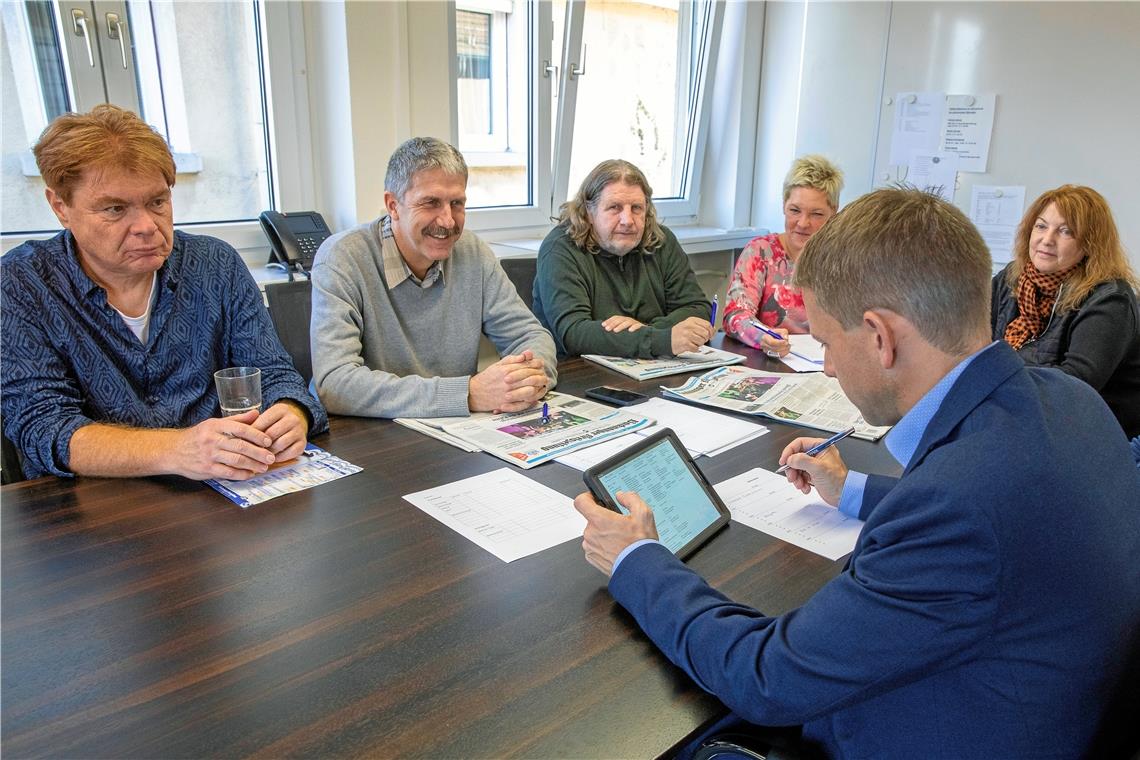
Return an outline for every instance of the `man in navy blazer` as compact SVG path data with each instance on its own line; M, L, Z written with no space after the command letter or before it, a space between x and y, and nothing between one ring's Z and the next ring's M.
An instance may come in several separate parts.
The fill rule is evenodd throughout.
M801 453L819 439L797 439L781 454L793 484L866 521L847 567L802 607L776 618L726 599L657 542L651 507L631 492L618 496L631 515L604 510L586 493L574 502L588 521L583 543L587 560L611 576L608 589L670 659L746 721L769 726L802 724L804 741L843 757L1077 757L1089 749L1140 634L1140 480L1117 422L1094 390L1056 370L1028 368L1008 346L988 340L990 258L979 234L960 211L933 196L912 190L886 188L853 202L811 238L796 269L813 334L826 348L825 367L872 425L894 424L885 444L905 468L899 479L849 473L835 447L815 459Z

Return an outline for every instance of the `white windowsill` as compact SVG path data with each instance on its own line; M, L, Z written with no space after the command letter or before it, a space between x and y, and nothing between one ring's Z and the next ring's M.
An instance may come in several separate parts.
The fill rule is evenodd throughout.
M713 227L695 226L669 226L687 254L694 254L718 251L730 251L742 247L755 237L766 234L767 230L763 228L740 228L728 230ZM500 258L509 257L536 257L543 238L525 237L489 242L490 247Z

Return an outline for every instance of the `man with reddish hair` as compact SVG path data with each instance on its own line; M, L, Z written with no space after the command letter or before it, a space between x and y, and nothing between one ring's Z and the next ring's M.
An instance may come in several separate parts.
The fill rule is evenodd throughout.
M301 454L308 435L327 429L327 415L293 367L278 339L250 273L234 249L220 240L174 231L171 191L176 179L174 161L165 140L136 115L114 106L102 104L86 114L66 114L51 122L34 148L49 203L64 229L48 240L26 242L3 257L1 285L4 308L0 339L4 360L0 370L4 432L23 454L26 476L85 474L116 477L176 474L193 479L244 479ZM258 366L262 374L264 408L221 419L212 372L230 366Z

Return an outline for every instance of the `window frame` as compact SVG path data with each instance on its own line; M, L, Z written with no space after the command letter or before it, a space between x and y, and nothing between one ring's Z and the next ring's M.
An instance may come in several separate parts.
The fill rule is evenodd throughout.
M467 208L465 227L477 232L490 232L520 228L549 226L550 218L547 199L551 197L551 179L549 171L542 171L542 167L549 166L551 153L550 138L551 131L550 102L553 78L544 68L542 62L549 59L552 33L551 2L524 2L520 0L519 5L528 7L527 36L528 53L526 57L527 89L527 124L520 124L517 128L526 132L529 149L527 153L530 204L525 205ZM453 49L450 54L453 60L456 54Z
M697 222L701 181L712 107L711 89L722 32L725 0L696 0L680 4L681 23L692 29L695 9L708 13L702 38L694 45L692 32L678 35L678 61L690 69L691 51L699 57L694 79L677 79L677 98L692 99L689 110L689 123L675 133L675 145L683 147L674 154L683 155L681 197L654 198L659 218L672 223L689 224ZM484 207L468 209L467 226L476 231L493 233L513 228L549 226L558 209L576 189L568 186L578 79L566 75L573 65L580 63L586 0L567 0L563 44L557 63L557 112L554 117L555 128L548 161L532 165L550 169L533 172L543 176L532 177L532 188L545 184L550 188L544 193L534 195L534 203L527 207ZM536 103L532 92L531 110L539 139L551 133L551 100L554 95L552 77L542 63L551 60L549 46L545 52L537 48L529 61L539 79L533 79L549 86L540 92L540 102ZM529 3L545 10L546 18L540 20L538 42L550 46L553 35L550 2ZM692 95L686 90L693 85L695 89Z
M267 122L271 204L272 208L314 209L316 200L312 137L306 72L307 64L303 8L301 3L271 2L260 1L254 4L261 32L258 44L263 66ZM242 253L247 262L257 261L269 245L257 219L237 221L176 223L175 229L219 238ZM38 232L17 232L0 235L0 253L5 253L26 241L48 239L59 233L57 229ZM179 173L183 173L185 154L177 154ZM290 156L289 161L277 161L279 156Z

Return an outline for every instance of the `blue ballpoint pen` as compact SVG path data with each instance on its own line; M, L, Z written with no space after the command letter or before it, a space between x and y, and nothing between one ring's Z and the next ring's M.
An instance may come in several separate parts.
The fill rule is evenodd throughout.
M804 453L810 457L814 457L855 432L855 427L849 427L826 440L810 448ZM783 474L789 467L789 465L783 465L776 470L776 474Z
M712 300L711 309L711 314L710 321L711 325L715 328L717 323L718 297L715 293Z
M754 319L749 319L750 324L769 336L781 341L785 341L788 339L779 333L771 329Z
M547 402L544 402L542 406L542 412L541 421L544 425L550 421L549 412L549 407Z

